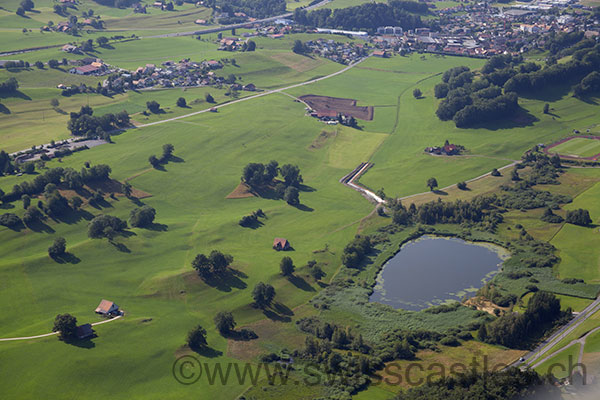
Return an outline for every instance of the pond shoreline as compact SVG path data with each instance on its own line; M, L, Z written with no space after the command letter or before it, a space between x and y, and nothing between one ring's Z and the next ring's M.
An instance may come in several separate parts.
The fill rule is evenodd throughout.
M396 308L389 304L371 300L371 296L375 293L375 289L380 283L380 277L383 270L390 260L397 256L402 250L404 246L412 242L417 242L421 239L428 236L432 238L449 238L459 239L470 245L476 245L485 247L496 254L501 261L499 268L492 273L494 274L485 280L489 282L496 275L502 272L504 267L504 262L512 256L512 252L507 248L507 244L498 240L485 240L474 237L470 233L466 234L459 232L441 231L432 227L421 228L420 227L398 243L382 250L387 255L380 261L376 259L376 264L374 271L373 281L369 286L368 294L369 302L385 305L393 308L397 310L412 312L420 312L439 305L432 305L419 310L412 310L402 307ZM456 300L448 299L441 304L457 301L463 305L463 300ZM488 272L483 279L489 276Z

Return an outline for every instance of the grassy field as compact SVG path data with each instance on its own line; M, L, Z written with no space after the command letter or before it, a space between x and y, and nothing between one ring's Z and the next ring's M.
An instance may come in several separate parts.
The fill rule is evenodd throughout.
M582 127L597 120L592 106L571 98L560 98L551 105L563 117L559 122L541 114L540 100L524 100L522 104L540 119L531 126L460 130L435 119L432 89L444 70L465 63L476 69L482 60L417 55L390 59L372 59L337 77L287 91L292 97L310 93L358 99L358 104L375 106L375 120L359 123L360 129L330 127L304 115L304 107L289 96L277 93L223 108L217 113L207 113L155 126L131 130L114 137L115 144L99 146L47 164L80 169L85 162L110 164L115 179L129 181L135 188L151 195L141 201L157 209L156 229L130 229L127 237L118 237L114 243L86 238L86 226L91 216L106 213L126 218L135 205L123 197L109 198L102 208L89 207L62 220L50 220L33 230L14 231L0 227L0 303L6 306L0 318L0 337L48 333L56 313L72 312L82 323L99 320L92 311L103 297L114 301L126 311L126 318L97 327L98 338L74 346L61 343L55 337L31 341L0 343L1 382L6 398L73 397L82 392L91 398L105 397L107 381L120 385L113 398L177 398L194 396L232 398L246 391L248 385L210 385L203 377L196 385L182 386L171 377L173 360L190 351L182 347L188 330L199 323L207 329L210 352L200 358L209 365L238 360L254 361L262 353L301 346L303 339L293 320L317 312L307 302L322 289L307 273L306 263L313 258L322 263L329 282L340 267L340 253L374 208L359 195L337 181L361 162L370 160L376 164L361 181L372 188L384 187L389 195L424 192L426 178L436 176L442 187L480 175L515 160L531 144L553 140L569 125ZM58 72L21 71L23 98L2 99L12 113L1 116L3 146L22 148L64 134L65 115L53 111L48 115L49 101L58 91L43 86L66 77ZM340 65L290 54L287 42L260 40L255 54L218 54L236 58L242 81L275 88L339 70ZM224 199L238 185L244 164L272 160L299 165L306 186L300 195L300 208L268 198ZM198 59L213 56L212 44L187 37L130 42L105 51L101 57L116 64L131 66L188 56ZM201 101L189 110L176 109L174 100L181 95L191 102L209 90L219 102L227 99L212 88L131 93L111 99L90 95L90 103L99 114L126 108L131 114L142 110L148 99L156 99L165 109L164 116L132 117L139 122L148 122L205 108ZM597 282L592 248L597 232L588 229L559 236L572 225L551 227L554 242L563 261L557 269L561 277L585 275L586 282ZM356 315L358 293L338 297L341 312L322 315L333 321L363 323L377 322L381 331L408 319L407 327L429 326L440 319L444 327L457 323L444 315L438 317L399 313L396 321L377 320L376 305L372 315ZM233 255L236 274L217 286L208 286L189 267L194 255L217 249ZM444 353L420 353L423 361L464 362L474 354L488 355L500 363L514 360L519 354L472 341L459 348L444 348ZM599 217L597 171L581 171L572 185L558 185L556 190L583 192L568 208L588 207L596 223ZM215 312L232 311L239 326L249 326L259 334L257 342L229 343L217 334L212 321ZM278 274L281 255L270 248L274 237L286 237L292 244L298 279L289 281ZM271 283L277 291L276 308L267 314L250 307L252 287L260 281ZM442 144L445 139L468 147L467 157L435 158L422 153L423 147ZM58 235L66 238L74 263L57 264L48 257L47 248ZM463 198L491 191L507 177L484 178L472 184L472 192L448 190L448 198ZM149 168L148 155L159 154L164 143L173 143L177 158L160 170ZM238 226L239 219L260 207L268 215L256 230ZM65 112L77 109L88 98L76 96L59 100ZM9 193L14 184L34 177L0 177L0 188ZM378 387L366 392L382 399L398 388ZM3 205L2 211L23 215L21 202ZM414 86L422 89L426 98L416 100L412 96ZM565 303L580 308L584 302L564 296ZM521 219L516 215L507 215L507 226ZM529 222L533 229L539 215L531 213ZM468 321L473 311L464 307L463 316ZM2 70L3 80L12 73ZM238 68L228 65L224 73Z
M130 132L115 138L116 145L105 145L65 159L63 166L80 167L85 160L110 163L117 180L139 175L131 181L134 186L154 195L143 202L158 209L157 222L169 226L165 232L134 229L132 237L119 239L130 252L121 252L106 242L89 240L85 235L86 218L56 224L50 222L45 234L28 231L17 233L0 228L4 256L0 262L3 287L2 304L11 304L20 297L22 301L12 314L5 313L2 318L1 336L42 333L49 330L53 316L60 312L72 312L83 322L95 319L92 312L100 298L111 298L127 311L127 319L100 328L94 349L85 349L87 370L71 367L84 357L80 348L58 343L55 338L27 343L12 343L1 347L2 359L17 373L34 361L22 352L24 345L31 356L62 365L44 373L45 378L9 389L8 397L66 393L66 388L51 382L61 375L73 391L84 390L95 398L103 391L103 383L95 384L80 374L94 375L101 370L106 379L116 380L132 388L121 393L122 397L138 397L160 381L165 387L156 396L186 395L198 389L177 385L167 373L188 329L199 322L208 328L210 345L220 352L226 353L225 341L218 338L212 327L213 310L225 308L233 311L241 325L265 317L249 307L251 289L259 280L271 282L278 291L277 301L292 309L314 295L314 283L299 289L278 275L279 255L270 249L274 236L288 237L295 249L291 257L299 267L315 257L329 263L327 274L332 275L338 257L331 254L316 255L311 253L327 243L333 253L337 253L354 234L353 227L344 228L347 224L367 214L372 207L336 181L347 170L331 164L329 154L333 147L328 144L316 150L308 148L322 128L315 120L301 117L303 107L284 95L275 95L224 109L217 114L194 117L181 122ZM250 161L267 161L275 157L281 162L298 163L311 190L300 194L304 208L291 207L280 201L254 198L224 201L225 196L236 186L243 166ZM188 264L196 253L210 251L214 247L235 255L234 267L244 274L221 289L208 287L196 278ZM49 260L45 252L49 242L58 235L66 237L71 252L81 260L78 264L59 265ZM147 157L167 142L173 143L183 162L167 164L165 172L148 169ZM244 229L237 225L239 217L261 207L268 216L264 226L256 230ZM89 209L93 213L106 212L125 217L134 206L121 198L102 210ZM101 368L119 353L127 355L127 361L109 370ZM341 158L351 157L355 146L335 149ZM226 396L221 388L202 388ZM265 107L274 112L257 118ZM240 387L232 388L230 394L242 392ZM151 323L141 324L141 319L153 318ZM5 190L9 180L3 180L0 184ZM9 373L1 379L17 379ZM224 355L211 361L229 360ZM182 196L181 185L188 186ZM365 141L359 141L356 146L365 146Z
M572 155L582 157L589 157L594 156L600 153L600 140L583 138L573 138L549 150L553 153L556 153L562 155Z
M71 85L83 83L95 87L104 77L91 77L69 74L65 68L39 70L34 67L28 69L0 70L0 81L14 76L20 83L20 95L3 99L0 120L4 128L0 133L3 140L1 148L8 151L17 151L57 139L65 138L68 133L65 128L69 112L78 110L81 105L88 104L95 108L97 115L125 110L132 114L143 111L147 100L157 100L167 112L147 117L133 116L140 123L152 122L210 107L203 101L205 93L210 92L219 104L230 99L224 94L226 89L205 88L177 89L130 92L110 98L94 94L77 95L67 98L60 96L60 90L54 88L59 84ZM100 49L92 54L113 65L133 69L148 63L159 64L167 60L178 60L189 57L196 61L236 57L236 64L229 63L218 73L223 76L234 74L241 84L253 83L263 90L301 82L336 72L344 66L325 59L300 56L291 52L292 39L277 40L266 38L257 38L258 51L247 53L229 53L216 51L215 36L201 41L188 37L138 40L115 44L112 49ZM30 57L32 62L47 53L43 60L54 58L59 59L66 55L58 50L44 50L23 55ZM186 98L190 107L182 110L173 106L179 96ZM55 111L49 104L52 97L60 100L63 113ZM295 35L306 41L310 35ZM247 96L251 92L241 92L240 96ZM195 104L190 102L199 99Z
M558 275L562 278L577 277L584 280L589 283L596 283L600 282L600 233L596 226L586 227L582 227L570 224L565 224L551 242L554 246L558 248L561 261L558 267ZM575 199L573 203L564 207L568 210L583 208L589 210L590 214L595 224L600 217L600 208L597 200L600 193L600 183L597 183Z
M569 371L569 366L577 365L577 362L581 344L576 343L566 348L555 356L543 363L535 369L541 376L549 373L553 374L556 378L560 379L568 377L572 371Z

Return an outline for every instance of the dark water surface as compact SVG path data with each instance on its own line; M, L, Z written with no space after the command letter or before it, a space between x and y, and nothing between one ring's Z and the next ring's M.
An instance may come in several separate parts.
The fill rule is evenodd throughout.
M504 248L485 243L478 244L455 238L445 238L426 235L416 240L406 243L397 254L384 265L377 278L377 282L373 293L370 297L370 302L377 302L404 309L417 311L452 300L459 300L466 294L473 293L488 281L500 270L503 259L508 253Z

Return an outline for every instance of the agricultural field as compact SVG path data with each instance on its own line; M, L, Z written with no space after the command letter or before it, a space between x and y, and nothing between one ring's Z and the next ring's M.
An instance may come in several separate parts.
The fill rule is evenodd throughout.
M224 66L215 72L243 85L254 83L259 90L231 93L227 85L132 90L111 95L91 93L62 96L58 84L98 86L106 77L72 75L63 67L0 69L0 82L16 77L19 91L0 97L0 149L10 153L70 137L66 123L84 106L93 107L94 117L126 110L132 125L113 134L109 143L37 164L34 171L0 177L0 216L11 213L26 221L29 211L15 186L38 179L54 167L84 171L102 163L111 167L110 180L73 187L65 181L30 197L33 209L43 209L55 189L65 198L84 197L83 204L62 215L50 214L37 222L0 228L0 366L3 397L11 399L88 397L105 398L109 381L111 399L224 398L304 399L328 395L330 387L303 385L272 385L264 374L255 381L213 383L208 370L234 363L261 366L264 355L279 357L303 348L311 335L300 326L312 317L342 327L346 335L360 330L360 341L400 347L404 342L383 342L391 332L429 332L437 343L414 348L414 358L381 362L371 375L382 384L364 385L354 399L387 399L410 386L410 381L390 382L397 367L405 371L412 361L445 367L484 358L492 365L510 365L527 351L484 342L477 330L501 313L524 312L537 290L555 292L562 310L582 311L593 302L600 286L600 168L561 167L554 182L532 185L532 189L570 197L552 211L561 218L578 209L587 209L593 222L587 226L542 220L547 208L496 207L500 216L492 229L472 221L398 224L390 198L398 197L406 207L459 200L468 202L481 195L504 196L502 187L515 184L511 172L526 151L539 143L552 144L576 129L597 131L598 113L595 101L582 101L558 89L549 97L521 97L519 115L484 127L463 129L437 119L434 89L445 70L463 65L478 71L486 60L425 54L366 59L350 68L314 55L293 54L294 40L332 39L343 42L357 40L340 35L290 34L281 39L257 36L255 52L218 52L217 35L148 37L165 33L199 29L194 20L211 18L212 10L188 2L168 13L148 6L148 14L99 5L92 0L80 0L77 11L93 8L106 22L106 31L82 32L77 41L109 34L138 35L71 59L94 56L117 68L127 69L189 58L193 61L221 60ZM496 244L516 252L526 247L525 257L545 257L536 246L543 242L555 246L548 253L558 257L551 268L529 267L529 275L496 278L514 298L508 305L489 308L450 303L429 311L397 310L368 300L380 268L408 241L428 233ZM39 0L25 18L14 15L18 0L8 0L0 12L0 51L39 45L51 46L75 40L69 35L37 32L39 25L54 17L52 0ZM273 179L262 191L240 181L248 164L274 161L299 167L298 203L279 195ZM94 326L96 338L63 342L53 335L25 340L2 340L50 333L56 314L72 313L80 324L107 321L93 312L102 298L116 302L125 316ZM586 344L569 344L599 325L600 313L594 314L550 351L565 349L541 365L537 371L579 355L580 345L592 364L600 359L600 336L591 334ZM217 250L234 257L225 274L216 280L203 277L191 267L197 255ZM375 205L339 180L365 161L374 165L359 177L361 186L385 196L389 203ZM329 123L310 116L304 103L356 112L357 126ZM186 355L201 361L207 373L191 386L178 382L174 362ZM354 269L341 261L357 234L373 237L372 251ZM102 214L130 221L124 232L102 231L103 238L90 238L91 221ZM223 335L213 321L220 310L233 313L238 326L257 334L252 338ZM1 58L45 62L66 56L56 47ZM573 139L553 149L583 156L599 149L588 139ZM206 329L207 345L198 351L185 344L188 331L199 324ZM437 156L423 152L426 147L442 146L446 140L466 148L460 156ZM143 205L156 209L156 219L145 227L132 225L132 212ZM260 309L253 290L259 283L271 284L275 292L273 304ZM50 258L49 248L58 237L66 239L68 257ZM291 257L296 270L289 276L282 275L281 262L284 255ZM334 0L326 6L339 9L367 2L362 0ZM273 250L274 238L287 238L292 248L284 253ZM522 181L536 176L532 162L518 172ZM174 146L173 154L154 164L166 144ZM329 353L361 355L349 345ZM308 4L307 0L287 1L288 11ZM260 215L255 224L243 225L242 217ZM160 103L161 112L148 112L150 100ZM291 377L300 383L307 374L294 369ZM440 183L436 191L426 185L432 176ZM322 268L323 276L316 277L313 263ZM553 114L543 114L544 103L549 103ZM460 4L443 0L437 8ZM427 378L422 368L412 379ZM500 176L488 175L496 167ZM187 105L176 105L182 96Z
M600 139L594 139L575 137L548 149L548 152L565 156L579 157L584 158L597 156L600 152Z

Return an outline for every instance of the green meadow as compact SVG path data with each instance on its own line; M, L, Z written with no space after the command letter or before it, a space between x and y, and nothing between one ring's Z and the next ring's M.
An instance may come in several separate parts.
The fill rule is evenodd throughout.
M34 229L15 231L0 226L0 304L6 305L0 319L0 338L48 333L56 313L73 313L80 323L100 321L93 311L102 298L113 300L127 313L122 319L95 327L98 338L71 346L52 337L30 341L0 342L1 383L6 398L105 397L110 381L112 398L233 398L245 392L250 384L211 385L204 376L193 386L180 385L171 375L175 358L192 352L183 346L187 332L198 323L207 328L209 351L197 357L210 365L239 360L256 361L259 354L300 346L304 342L293 321L318 312L307 303L339 272L342 249L361 228L374 206L338 180L362 162L375 163L360 181L372 189L384 188L388 195L409 195L426 191L425 180L434 175L442 187L473 178L519 159L524 151L538 143L551 143L574 129L584 129L597 123L596 108L564 94L553 96L553 116L541 113L546 99L521 99L524 114L530 117L478 129L459 129L434 117L437 103L432 91L444 71L459 64L479 69L484 61L462 58L413 55L388 59L371 58L344 73L322 81L220 108L218 113L205 113L148 127L132 129L113 137L114 142L46 163L48 167L82 168L85 162L110 164L114 178L150 195L138 201L157 209L156 225L151 229L132 228L112 242L87 238L87 222L96 215L108 214L126 218L137 205L124 197L109 198L97 207L88 206L64 219L48 220ZM152 90L109 97L78 95L64 99L54 87L65 79L87 79L93 85L99 78L74 77L62 71L34 70L15 72L1 70L0 80L14 75L21 83L21 96L1 100L10 112L0 115L2 148L17 150L66 136L67 113L89 103L98 114L126 109L137 123L154 122L208 108L203 96L209 91L220 104L230 100L223 91L212 88ZM209 36L201 41L191 37L141 40L115 44L113 49L98 49L97 56L112 64L125 68L189 57L194 60L236 58L236 65L228 64L222 73L236 75L241 83L253 83L264 89L285 87L339 71L343 66L325 60L295 55L289 51L295 35L280 41L260 37L255 53L218 53ZM297 163L305 180L298 207L268 198L225 199L238 186L244 165L251 162ZM597 229L564 224L539 233L557 247L562 260L555 272L561 277L584 278L587 283L599 283ZM305 115L304 106L293 99L306 93L351 98L375 108L373 121L359 121L359 129L327 125ZM216 249L233 255L235 275L213 286L201 281L190 265L195 255ZM565 209L588 208L596 224L600 218L598 170L568 170L589 180L577 185L574 202ZM247 343L228 342L217 333L212 319L218 311L231 311L239 325L257 330L260 339ZM325 311L321 314L338 322L379 323L382 331L389 325L373 306L371 315L356 315L359 305L351 297L338 299L341 312ZM297 279L289 280L278 274L281 255L270 248L275 237L286 237L294 248L289 254L297 267ZM276 288L276 307L266 313L250 307L252 287L259 282L268 282ZM423 153L424 147L442 145L445 140L466 146L467 154L460 157L433 157ZM48 258L47 249L58 236L66 238L72 262L60 264ZM148 156L160 153L163 143L174 144L176 158L157 170L150 167ZM427 327L437 321L451 327L453 315L440 317L399 313L402 318ZM240 227L237 221L259 208L267 214L257 229ZM320 285L308 274L307 261L316 259L327 273ZM158 100L165 113L146 117L141 114L147 100ZM35 176L0 177L0 188L9 193L13 185ZM562 295L564 302L576 309L584 308L586 300ZM24 213L20 200L4 206L1 212ZM543 230L534 211L526 216L531 227ZM391 394L384 388L374 388L370 398L384 398ZM175 107L177 97L187 98L189 110ZM57 96L62 113L53 110L48 102ZM502 350L485 344L486 352L507 355ZM505 217L512 225L521 218L514 213ZM417 87L425 96L416 100L411 93ZM473 311L464 307L462 316L468 321ZM316 395L303 388L297 397ZM510 235L506 224L500 228L502 234ZM570 190L566 183L553 190ZM562 360L574 348L559 354Z
M574 138L554 147L550 151L553 153L557 153L563 155L573 155L581 157L591 157L596 155L600 153L600 140L583 138Z

